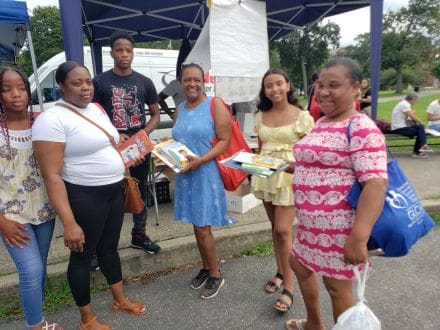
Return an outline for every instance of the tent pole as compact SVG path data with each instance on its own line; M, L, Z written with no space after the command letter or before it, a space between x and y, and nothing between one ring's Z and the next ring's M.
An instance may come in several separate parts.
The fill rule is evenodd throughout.
M371 104L372 110L372 116L373 120L377 120L378 104L378 99L379 93L381 60L382 38L382 30L383 8L383 0L375 0L371 1L370 8L370 52L371 56L370 60L371 88L371 94L372 100Z
M42 97L40 83L39 84L38 69L32 40L31 31L27 29L27 36L29 44L30 51L35 80L37 93L38 100L40 108L40 112L43 112L44 110L43 102Z

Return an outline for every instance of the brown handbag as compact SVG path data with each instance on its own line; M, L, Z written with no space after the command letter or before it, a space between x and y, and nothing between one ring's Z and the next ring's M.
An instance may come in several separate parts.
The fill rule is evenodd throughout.
M125 213L130 213L137 214L142 212L145 207L145 203L141 195L139 188L139 180L130 176L124 178L123 184L124 204L124 209ZM66 104L62 103L56 103L56 105L61 106L67 109L81 117L102 131L107 137L115 149L118 153L120 155L113 137L104 129L85 116L80 113L73 108Z
M129 176L124 179L124 186L123 190L124 194L124 209L126 213L130 213L137 214L142 212L145 207L145 204L141 197L141 194L139 188L139 180L133 177Z

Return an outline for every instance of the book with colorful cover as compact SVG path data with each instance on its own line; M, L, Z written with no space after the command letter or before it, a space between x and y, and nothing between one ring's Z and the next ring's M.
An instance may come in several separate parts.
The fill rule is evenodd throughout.
M170 139L155 145L152 153L160 159L164 163L171 168L174 172L178 173L189 163L189 159L186 157L189 155L197 157L189 148L180 142L173 139Z
M118 146L118 150L120 153L124 163L126 169L134 165L137 157L145 156L150 153L154 149L154 145L148 137L148 136L144 130L140 130L135 134L128 139L123 143Z
M223 166L225 166L238 169L245 172L259 177L266 178L286 170L290 166L283 159L275 158L267 156L258 155L243 151L240 151L232 156L220 162Z

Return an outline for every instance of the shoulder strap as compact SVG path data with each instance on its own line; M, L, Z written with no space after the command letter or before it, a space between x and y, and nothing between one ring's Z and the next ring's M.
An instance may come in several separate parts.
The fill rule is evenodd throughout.
M117 150L117 147L113 136L110 134L103 128L85 116L79 112L69 105L64 103L57 102L55 105L64 107L65 108L74 113L80 117L87 121L99 129L106 135L113 147Z
M230 109L229 105L226 104L223 100L223 99L216 97L212 97L210 104L210 110L213 121L215 124L215 105L214 101L215 99L219 99L223 104L226 108L231 116Z

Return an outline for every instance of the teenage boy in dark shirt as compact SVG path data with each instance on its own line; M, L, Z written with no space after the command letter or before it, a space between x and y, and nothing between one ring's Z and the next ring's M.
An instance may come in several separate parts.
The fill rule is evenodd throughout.
M128 34L124 32L115 32L110 37L111 55L114 61L114 68L102 73L94 78L95 95L94 100L103 106L121 136L121 143L142 129L148 134L158 127L160 119L160 113L157 93L152 81L148 78L133 70L131 66L133 58L134 39ZM146 235L146 228L147 212L146 207L140 214L133 214L133 223L131 247L141 249L150 254L157 253L162 249ZM130 175L138 179L140 192L145 201L148 188L146 184L149 167L149 154L141 164L129 168ZM148 123L146 119L145 103L148 107L150 116Z

